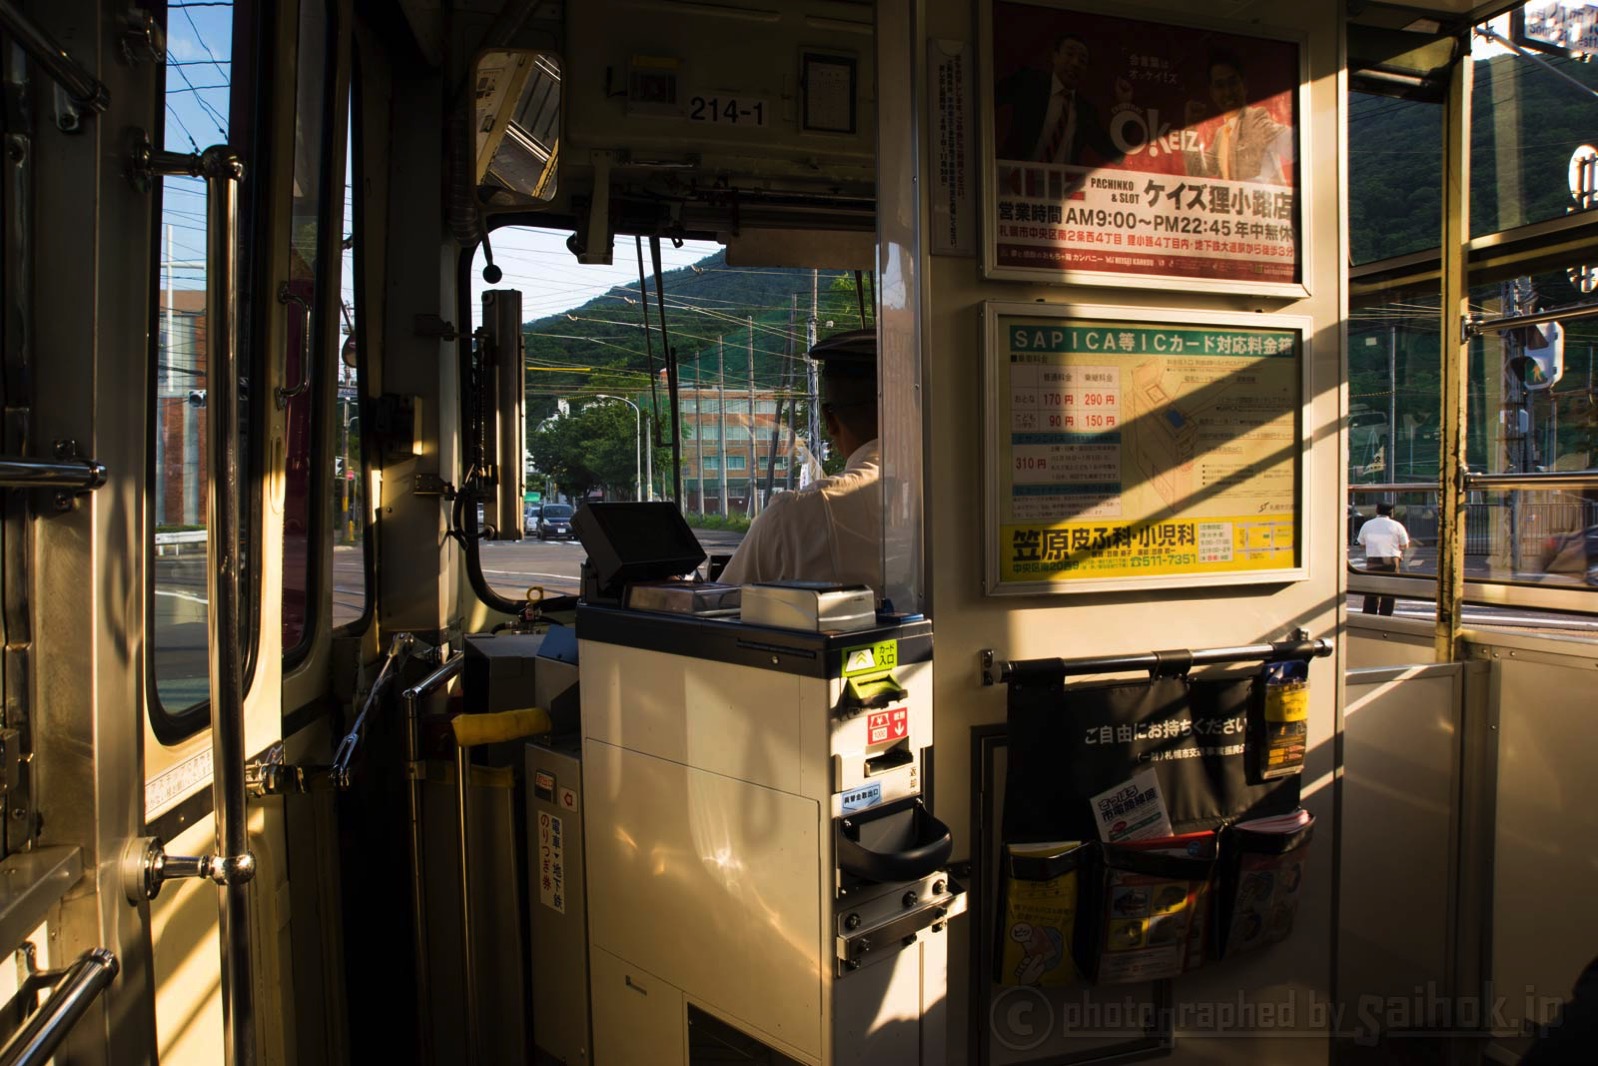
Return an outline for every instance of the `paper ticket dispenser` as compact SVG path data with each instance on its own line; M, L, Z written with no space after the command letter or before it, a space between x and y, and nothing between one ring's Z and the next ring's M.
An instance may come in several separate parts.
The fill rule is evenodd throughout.
M594 1066L691 1063L696 1033L719 1026L777 1053L773 1061L918 1066L944 1063L947 921L964 911L965 896L947 875L950 833L923 805L925 766L932 740L930 623L922 622L835 635L589 606L579 611Z

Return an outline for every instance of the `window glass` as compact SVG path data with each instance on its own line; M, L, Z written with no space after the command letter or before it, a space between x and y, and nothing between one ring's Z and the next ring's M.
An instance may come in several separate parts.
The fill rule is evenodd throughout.
M153 557L152 637L153 673L161 709L168 715L179 714L208 698L207 551L205 540L207 355L206 279L206 191L201 179L167 176L160 183L161 229L157 256L161 286L157 299L152 471ZM172 8L168 11L162 147L173 152L192 153L229 140L233 8L229 2ZM241 536L248 551L248 501L241 503Z
M340 266L340 343L337 355L330 355L336 374L336 398L333 429L334 445L331 466L329 513L333 543L332 624L337 628L358 622L366 614L369 598L365 537L368 484L363 460L360 392L355 263L353 176L353 125L346 145L342 216L343 236Z
M294 160L290 217L287 314L285 382L297 385L309 371L303 359L310 352L310 369L329 367L322 353L306 348L323 332L319 325L327 309L319 306L321 252L326 239L323 214L331 206L327 202L327 140L330 112L326 81L328 22L325 6L313 0L300 7ZM287 431L286 482L284 510L282 639L286 657L293 658L309 638L314 619L311 597L312 575L321 540L311 536L318 508L313 507L318 453L315 410L320 389L315 387L290 399L286 409ZM330 212L334 225L339 225L338 214Z
M661 247L669 343L679 352L683 508L709 553L728 553L742 537L722 516L744 516L763 505L773 445L780 461L770 480L772 493L799 487L820 471L810 440L805 350L814 291L816 336L825 337L860 325L852 272L728 267L720 247L699 242L674 249L668 241ZM672 490L671 428L652 264L644 241L650 335L646 344L636 244L632 236L617 238L611 267L577 264L565 245L567 233L503 227L492 235L493 262L505 272L499 286L522 291L527 362L526 425L529 509L551 501L579 505L586 499L630 500L636 482L653 480L652 497L664 500ZM571 549L558 530L529 527L529 538L518 544L484 541L480 550L484 578L499 595L519 600L533 584L552 592L576 590L582 553ZM481 249L472 268L474 326L481 321ZM755 477L750 479L750 387L755 391Z
M1472 470L1500 473L1594 470L1597 447L1595 412L1594 350L1598 345L1598 319L1586 317L1539 329L1484 334L1473 343L1471 357L1469 461ZM1487 318L1564 307L1593 300L1572 283L1573 271L1554 271L1471 288L1473 312ZM1558 352L1547 343L1557 332Z
M1353 93L1349 97L1348 123L1350 248L1353 263L1360 264L1436 248L1440 242L1442 122L1443 110L1440 105Z
M1473 237L1560 217L1592 204L1579 204L1571 193L1571 160L1579 148L1593 143L1598 121L1598 68L1581 60L1536 52L1522 54L1479 31L1472 44L1473 71L1471 160L1472 233ZM1535 31L1538 15L1552 9L1587 8L1587 4L1551 4L1540 0L1524 7ZM1486 33L1508 37L1508 15L1485 26Z
M1350 485L1437 481L1438 448L1437 426L1440 408L1439 298L1436 291L1390 294L1368 304L1351 308L1348 324L1349 412L1348 472Z
M1440 366L1438 302L1433 293L1391 294L1352 310L1349 321L1350 415L1348 456L1351 496L1348 519L1351 565L1364 567L1358 533L1380 503L1391 503L1414 544L1404 563L1404 572L1436 576ZM1574 319L1551 327L1482 334L1471 343L1468 397L1467 452L1470 470L1495 474L1595 471L1598 461L1598 319ZM1562 489L1472 491L1466 506L1466 576L1468 580L1589 588L1598 587L1598 492ZM1573 268L1471 287L1472 313L1484 318L1567 306L1588 299L1578 290L1583 273Z

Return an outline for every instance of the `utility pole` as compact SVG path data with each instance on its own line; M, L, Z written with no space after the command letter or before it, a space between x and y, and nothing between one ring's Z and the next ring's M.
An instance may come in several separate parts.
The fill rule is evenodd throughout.
M697 510L702 515L706 513L704 487L704 464L703 435L705 423L704 416L704 394L702 390L699 362L703 352L695 357L694 370L694 418L693 427L696 451L695 469L698 489L697 498Z
M817 342L818 330L818 296L819 270L812 269L812 298L810 315L807 326L806 355L809 412L808 417L808 433L810 453L819 466L822 454L819 402L819 365L809 354Z
M798 376L798 359L789 359L786 380L786 386L788 395L787 430L787 461L785 469L785 487L789 490L794 489L795 473L795 463L798 457L797 444L797 411L798 405L795 393L794 384ZM798 294L791 294L791 317L797 322L797 304ZM791 326L790 334L794 333Z
M186 525L198 525L203 521L205 485L203 477L199 428L200 417L194 404L187 402L186 393L183 413L182 494L182 522ZM175 369L180 366L175 341L175 283L172 279L175 271L173 247L173 226L167 227L168 247L168 364ZM209 377L202 379L198 372L198 331L191 320L183 350L182 372L191 385L204 381L206 398L209 403ZM206 322L208 361L209 365L209 337L214 325Z
M794 346L793 339L795 322L797 315L797 294L791 294L789 319L785 347L785 355L777 393L766 475L764 504L768 506L774 489L775 467L779 451L785 404L789 389ZM788 469L791 469L791 455Z
M746 479L746 512L752 519L758 512L756 481L758 466L755 425L756 402L754 380L754 357L753 320L752 316L746 316L747 327L748 379L747 384L748 398L747 421L749 444L748 469Z
M165 340L159 353L161 361L167 366L168 382L174 379L173 344L173 320L172 313L174 280L172 276L172 226L168 224L166 228L167 250L165 267L167 273L164 316L165 328ZM156 446L155 467L159 481L163 486L165 482L165 440L166 418L171 402L170 397L157 404L155 442ZM168 523L164 492L158 492L156 503L156 521L158 525ZM184 388L183 407L187 409L187 389ZM168 391L169 395L175 390L169 385Z
M656 413L652 410L645 420L647 424L644 437L645 457L645 474L646 480L645 499L653 501L654 497L652 446L653 421Z
M729 508L727 486L726 449L726 413L724 367L724 338L718 336L718 416L719 420L718 435L718 475L720 502L720 515L727 516Z
M1390 336L1388 366L1389 388L1388 423L1388 437L1384 454L1384 480L1390 483L1397 483L1400 479L1397 472L1396 453L1397 426L1396 415L1397 404L1396 397L1396 326L1390 326ZM1389 496L1388 501L1393 503L1393 498Z

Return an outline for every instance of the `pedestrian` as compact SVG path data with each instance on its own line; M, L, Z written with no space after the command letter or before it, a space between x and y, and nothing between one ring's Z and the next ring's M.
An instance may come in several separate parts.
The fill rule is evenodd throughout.
M1364 523L1359 530L1357 541L1364 548L1366 557L1365 572L1380 574L1395 574L1399 572L1401 560L1410 543L1410 538L1403 524L1392 517L1393 507L1392 503L1380 503L1377 507L1377 516ZM1392 595L1367 594L1364 599L1363 614L1393 615L1395 602Z

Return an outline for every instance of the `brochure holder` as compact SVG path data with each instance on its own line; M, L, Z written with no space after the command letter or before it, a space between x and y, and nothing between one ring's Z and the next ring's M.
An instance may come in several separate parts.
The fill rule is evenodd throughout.
M1300 778L1296 775L1252 783L1246 751L1251 707L1261 698L1259 677L1252 673L1209 679L1178 677L1067 686L1062 681L1010 684L1008 708L1011 747L1003 837L1007 842L1100 839L1094 799L1152 767L1175 833L1214 828L1231 821L1289 812L1298 806Z
M1091 861L1091 844L1069 843L1005 846L1001 859L1000 900L994 958L994 983L1005 986L1057 987L1074 984L1080 980L1072 955L1075 937L1083 866Z
M1213 954L1217 959L1282 942L1291 932L1300 896L1314 825L1313 816L1301 810L1293 816L1232 825L1224 832L1216 888L1220 904Z
M1008 682L1007 758L992 966L996 984L1047 987L1080 981L1104 985L1168 981L1206 962L1279 942L1291 933L1314 821L1299 805L1307 714L1308 659L1330 654L1331 644L1298 634L1292 642L1109 658L996 663L985 653L985 679ZM1150 677L1132 680L1065 683L1071 674L1107 673L1147 667ZM1190 678L1192 666L1251 662L1259 667Z
M1202 963L1210 924L1210 885L1216 861L1216 833L1204 831L1179 836L1096 846L1096 861L1084 880L1087 891L1082 899L1076 939L1076 960L1081 972L1098 984L1117 984L1174 978Z

